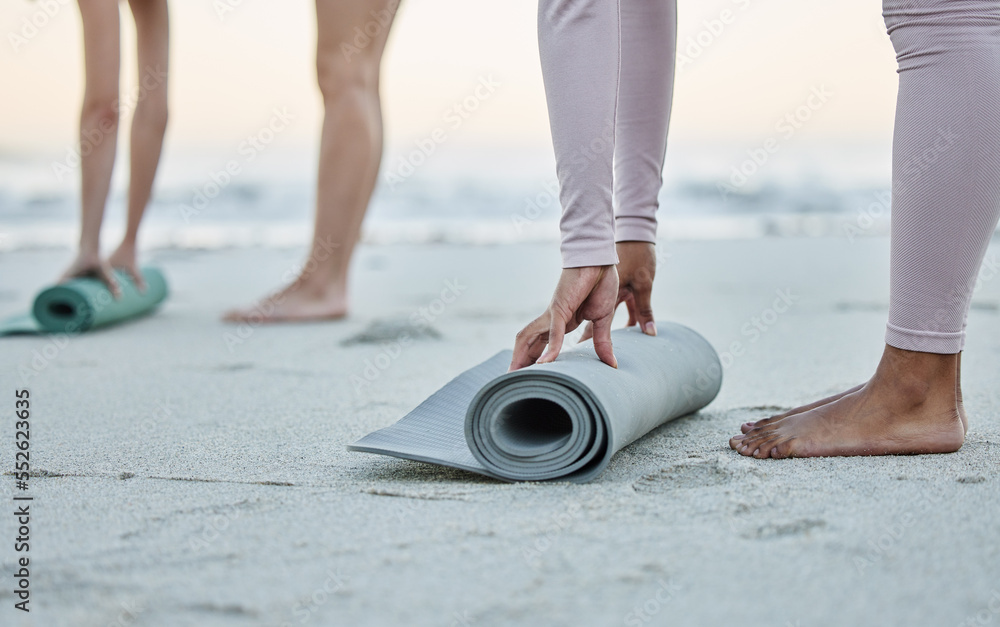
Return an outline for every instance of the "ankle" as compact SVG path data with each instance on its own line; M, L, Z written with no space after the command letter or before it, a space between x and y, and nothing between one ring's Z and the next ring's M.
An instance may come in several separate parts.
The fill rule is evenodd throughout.
M886 349L872 382L875 386L887 388L896 397L904 399L915 407L937 399L949 399L953 402L957 402L957 379L956 356L903 350L887 345Z
M318 301L325 301L340 298L346 293L346 281L334 279L332 280L320 275L318 272L310 273L303 272L292 284L291 288L311 300Z
M92 260L100 259L100 243L96 241L80 241L78 248L77 257L81 259Z
M123 256L130 257L135 257L136 247L134 242L123 241L112 253L112 257L119 257Z

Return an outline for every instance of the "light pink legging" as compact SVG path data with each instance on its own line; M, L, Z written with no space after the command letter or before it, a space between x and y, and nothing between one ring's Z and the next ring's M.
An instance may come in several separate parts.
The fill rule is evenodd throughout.
M563 210L561 251L564 268L616 264L615 240L655 242L657 210L672 98L676 37L676 2L672 0L541 0L539 4L539 45Z
M1000 214L1000 0L883 0L884 17L899 65L899 88L893 149L891 294L886 343L901 349L948 354L960 352L964 346L966 318L979 268ZM676 38L675 0L539 0L539 45L563 210L561 250L564 268L616 264L615 241L655 241L657 204L672 95Z

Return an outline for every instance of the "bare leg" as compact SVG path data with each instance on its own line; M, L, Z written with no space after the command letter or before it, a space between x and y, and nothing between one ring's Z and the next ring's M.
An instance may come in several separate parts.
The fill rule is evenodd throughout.
M120 69L119 16L117 0L78 0L83 26L86 83L80 121L81 186L81 230L78 255L63 275L63 280L80 276L93 276L104 280L116 295L119 290L108 265L100 256L100 233L115 159L118 125L119 73Z
M341 318L348 313L347 280L350 261L375 184L382 153L382 122L379 91L380 62L397 4L392 0L317 0L317 73L325 110L320 152L315 223L312 245L303 270L294 282L279 292L249 307L228 312L224 318L231 321L243 321L251 318L274 322ZM365 31L379 30L365 47L356 46L357 27Z
M167 0L129 0L136 26L139 76L139 99L135 108L130 137L130 177L126 233L120 245L108 260L113 267L123 269L131 275L138 285L143 286L143 281L136 262L136 243L139 227L151 195L152 187L159 161L167 122L167 84L169 37Z

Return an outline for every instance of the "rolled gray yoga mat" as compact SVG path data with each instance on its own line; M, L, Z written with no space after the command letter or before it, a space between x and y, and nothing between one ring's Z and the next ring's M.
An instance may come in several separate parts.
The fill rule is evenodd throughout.
M512 352L505 350L458 376L393 425L370 434L349 446L348 450L382 454L458 468L509 481L558 479L579 482L589 481L601 473L615 453L662 424L701 409L715 398L721 386L722 368L717 353L701 335L682 325L660 322L655 337L645 336L635 327L613 331L612 338L619 366L616 370L597 360L591 340L563 351L554 363L535 365L507 374Z

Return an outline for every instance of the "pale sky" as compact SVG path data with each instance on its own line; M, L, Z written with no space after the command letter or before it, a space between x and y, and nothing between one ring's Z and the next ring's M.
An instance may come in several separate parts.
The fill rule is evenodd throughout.
M824 87L834 95L802 132L808 138L886 142L890 136L896 86L894 56L875 0L680 0L679 53L688 53L691 38L709 42L697 58L678 72L671 136L673 142L751 142L774 133L776 120L803 103L813 88ZM382 82L388 145L405 145L443 124L446 108L472 93L481 77L491 77L501 85L464 125L448 148L455 151L463 146L546 148L550 142L537 50L535 0L404 0L386 52ZM306 1L227 0L239 5L221 19L210 2L172 2L171 121L167 146L174 150L234 150L241 139L267 122L273 107L285 107L297 117L281 139L285 147L315 148L322 109L314 78L314 5ZM73 0L49 0L60 9L16 53L10 37L44 9L37 1L9 0L0 19L0 76L3 82L0 152L56 154L74 140L82 87L82 57L78 11ZM134 86L134 40L127 5L123 3L123 87ZM709 35L705 21L718 19L726 9L729 21L718 35Z

